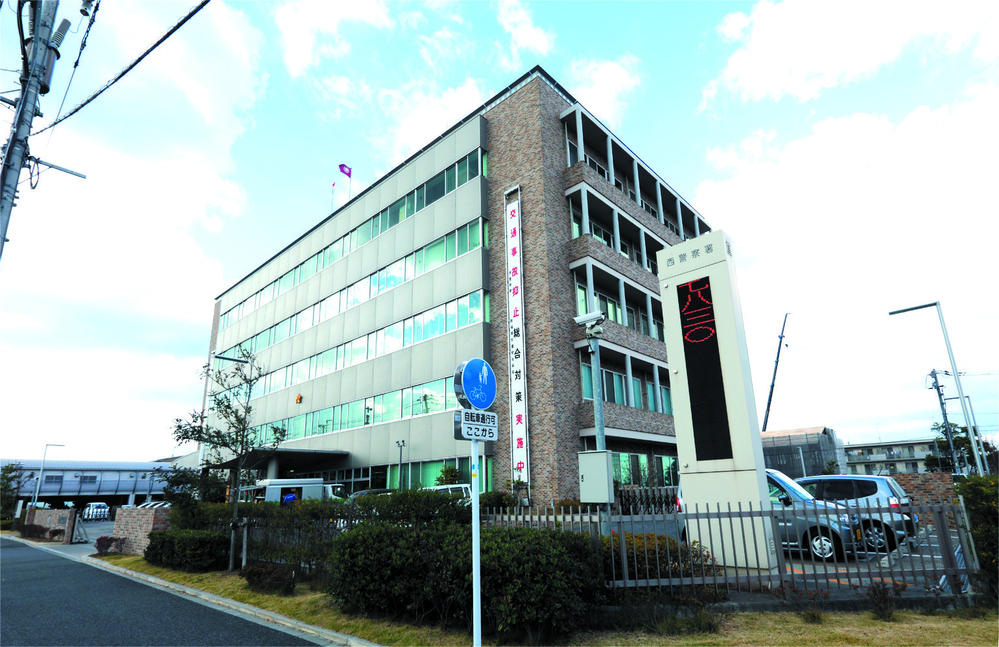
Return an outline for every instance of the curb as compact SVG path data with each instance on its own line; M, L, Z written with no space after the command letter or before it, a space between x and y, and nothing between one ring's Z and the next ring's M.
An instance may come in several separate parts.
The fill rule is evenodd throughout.
M203 604L210 607L248 617L266 625L272 625L283 628L324 644L351 647L382 647L378 644L357 637L301 622L276 613L190 587L107 563L102 560L87 556L78 557L50 547L37 544L14 536L4 535L3 538L44 550L64 558L106 571Z

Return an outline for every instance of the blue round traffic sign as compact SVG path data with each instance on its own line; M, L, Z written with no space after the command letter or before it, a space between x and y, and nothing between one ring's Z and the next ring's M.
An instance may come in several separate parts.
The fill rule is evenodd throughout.
M489 363L480 358L475 358L462 363L456 371L455 382L455 392L460 402L476 409L488 409L494 402L496 395L496 380L494 372Z

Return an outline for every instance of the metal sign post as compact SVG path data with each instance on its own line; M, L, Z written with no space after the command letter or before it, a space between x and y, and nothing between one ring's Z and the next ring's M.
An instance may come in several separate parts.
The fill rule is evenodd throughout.
M454 438L471 440L470 467L472 519L473 647L481 647L481 589L480 566L479 454L478 440L496 440L498 435L498 415L484 410L493 404L496 394L496 384L495 375L490 365L479 357L458 365L455 374L454 387L457 398L465 408L454 413Z

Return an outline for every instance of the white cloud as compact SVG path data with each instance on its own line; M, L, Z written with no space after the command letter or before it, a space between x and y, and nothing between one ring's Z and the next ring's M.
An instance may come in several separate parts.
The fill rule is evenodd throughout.
M433 137L447 129L484 102L486 96L477 79L467 78L463 84L457 87L439 90L434 83L423 80L413 81L396 90L383 89L378 92L379 103L390 123L383 133L374 138L374 144L381 150L390 151L390 165L394 166L431 141Z
M790 96L802 101L814 99L824 90L873 76L881 68L898 59L909 46L919 41L935 45L937 50L948 53L973 45L973 55L988 64L999 59L999 4L987 2L952 2L945 6L924 0L888 0L880 2L792 0L776 3L764 0L754 6L749 15L739 12L727 15L717 29L724 41L741 43L739 49L733 53L720 77L708 84L703 93L706 101L710 101L719 84L748 102Z
M522 72L521 52L543 56L547 55L554 46L555 34L535 25L529 11L521 4L520 0L500 0L498 4L498 20L501 26L510 36L509 46L500 46L499 57L499 63L502 69L509 72Z
M430 70L437 70L441 61L460 60L464 58L472 47L472 43L464 35L454 32L446 25L429 36L424 35L418 36L419 44L419 54Z
M938 323L931 309L888 318L888 310L941 300L959 369L971 372L993 370L999 362L999 306L991 293L999 220L992 193L996 166L991 153L999 144L999 86L980 84L952 104L938 109L916 108L896 123L883 116L859 113L818 123L807 137L783 143L774 132L755 132L735 147L709 150L708 159L725 173L723 180L703 182L696 191L696 203L715 228L725 230L733 239L738 262L757 402L765 402L782 315L789 311L788 347L782 355L769 429L825 424L859 441L879 431L892 431L883 420L899 419L912 435L929 435L929 421L938 420L939 410L933 392L925 390L924 379L930 369L950 367ZM965 382L978 412L999 411L999 379Z
M352 23L366 24L376 28L389 28L394 25L383 0L370 0L362 2L328 2L324 0L292 0L281 5L275 12L275 20L281 33L285 66L292 77L300 76L310 67L317 65L322 58L338 58L350 53L350 43L345 39L341 29L345 24Z
M334 75L330 75L315 81L315 86L322 100L321 104L324 109L320 116L327 120L338 120L345 116L357 115L365 107L369 104L373 96L373 90L363 79L356 80L346 76Z
M627 53L613 60L576 59L570 64L569 81L574 95L597 117L612 127L619 126L626 106L627 95L637 88L641 81L638 71L639 61L634 55Z

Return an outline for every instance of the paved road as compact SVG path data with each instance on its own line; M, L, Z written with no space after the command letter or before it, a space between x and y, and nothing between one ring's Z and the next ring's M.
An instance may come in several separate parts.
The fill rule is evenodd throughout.
M13 541L0 538L0 645L223 645L311 645L315 643L265 626L257 622L216 610L114 574Z

